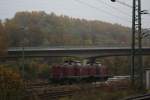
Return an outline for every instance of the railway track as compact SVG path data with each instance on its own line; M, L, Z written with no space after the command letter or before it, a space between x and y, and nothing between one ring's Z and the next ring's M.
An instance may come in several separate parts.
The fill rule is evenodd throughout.
M54 91L52 92L46 93L38 95L40 98L56 98L68 96L72 96L74 92L75 91Z
M53 91L49 90L43 90L45 91L37 90L36 91L34 90L27 93L29 94L28 97L37 98L39 99L37 100L47 100L48 98L52 98L50 99L54 98L58 98L68 96L72 96L73 94L74 92L75 94L75 90L58 90L60 91L56 90L58 91L54 90Z
M129 97L128 97L123 100L150 100L150 94L143 94L145 95L141 95Z
M74 94L75 92L80 91L78 90L80 89L75 86L68 85L60 86L54 86L50 85L47 83L34 83L36 84L31 83L33 84L28 84L26 87L26 98L38 98L38 100L48 100L48 98L51 98L52 99L61 97L70 96Z

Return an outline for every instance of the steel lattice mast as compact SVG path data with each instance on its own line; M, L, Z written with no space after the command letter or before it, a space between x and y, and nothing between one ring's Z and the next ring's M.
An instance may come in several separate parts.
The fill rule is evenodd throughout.
M141 10L141 0L133 0L133 12L132 16L133 14L132 21L132 59L131 64L132 82L134 85L135 81L135 72L138 72L136 73L138 76L137 78L141 79L137 82L141 81L140 82L140 88L144 87L143 86L143 61L141 51L142 53L142 40L141 25L141 13L142 15ZM139 47L138 48L138 53L139 51L138 60L138 66L136 66L136 71L135 68L135 47ZM136 39L138 39L138 45L136 46Z
M143 85L143 61L141 51L142 53L142 40L141 25L141 14L143 14L146 12L142 11L141 10L141 0L133 0L132 3L133 1L132 10L132 36L131 40L132 38L131 49L132 47L131 54L131 79L133 86L135 83L135 74L139 76L137 78L141 79L138 82L140 81L140 86L142 89ZM138 60L138 66L135 66L135 48L138 47L138 53L139 51ZM121 2L122 1L114 0L110 0L113 2L118 2L122 4L125 4ZM138 45L136 45L136 39L138 39ZM132 6L127 6L130 7Z

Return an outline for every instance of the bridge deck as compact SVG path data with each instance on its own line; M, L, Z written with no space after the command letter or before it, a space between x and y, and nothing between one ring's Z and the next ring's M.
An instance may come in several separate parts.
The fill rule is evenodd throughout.
M127 56L131 55L131 48L129 47L23 47L25 48L19 47L15 47L17 48L10 48L8 49L8 53L7 57L9 58L10 56L10 58L17 57L21 57L23 54L24 51L24 56L27 57L62 57L69 56L86 57L99 57L104 56L102 57L107 56ZM150 48L148 47L144 47L143 49L142 47L142 51L141 54L144 55L150 55ZM135 52L135 54L138 55L140 54L138 49L136 47Z

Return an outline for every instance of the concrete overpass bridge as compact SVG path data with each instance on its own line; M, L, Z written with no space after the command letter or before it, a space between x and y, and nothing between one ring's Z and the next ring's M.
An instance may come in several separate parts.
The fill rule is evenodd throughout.
M131 47L23 47L25 48L19 47L12 47L14 48L10 48L8 49L8 53L6 57L7 58L18 58L23 56L24 53L24 57L70 57L68 56L77 57L89 58L92 57L99 57L116 56L130 56L131 54ZM150 55L150 47L144 47L142 50L142 55ZM138 49L135 49L135 54L138 55L139 55L139 53Z

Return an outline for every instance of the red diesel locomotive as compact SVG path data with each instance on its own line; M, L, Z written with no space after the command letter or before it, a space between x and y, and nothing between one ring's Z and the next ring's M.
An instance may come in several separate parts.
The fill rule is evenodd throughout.
M77 62L73 61L67 61L62 65L54 65L52 68L51 76L50 81L50 82L57 83L72 83L79 82L77 83L82 82L93 82L99 80L106 80L108 77L108 68L106 66L96 63L91 63L82 65L81 63L76 61Z

